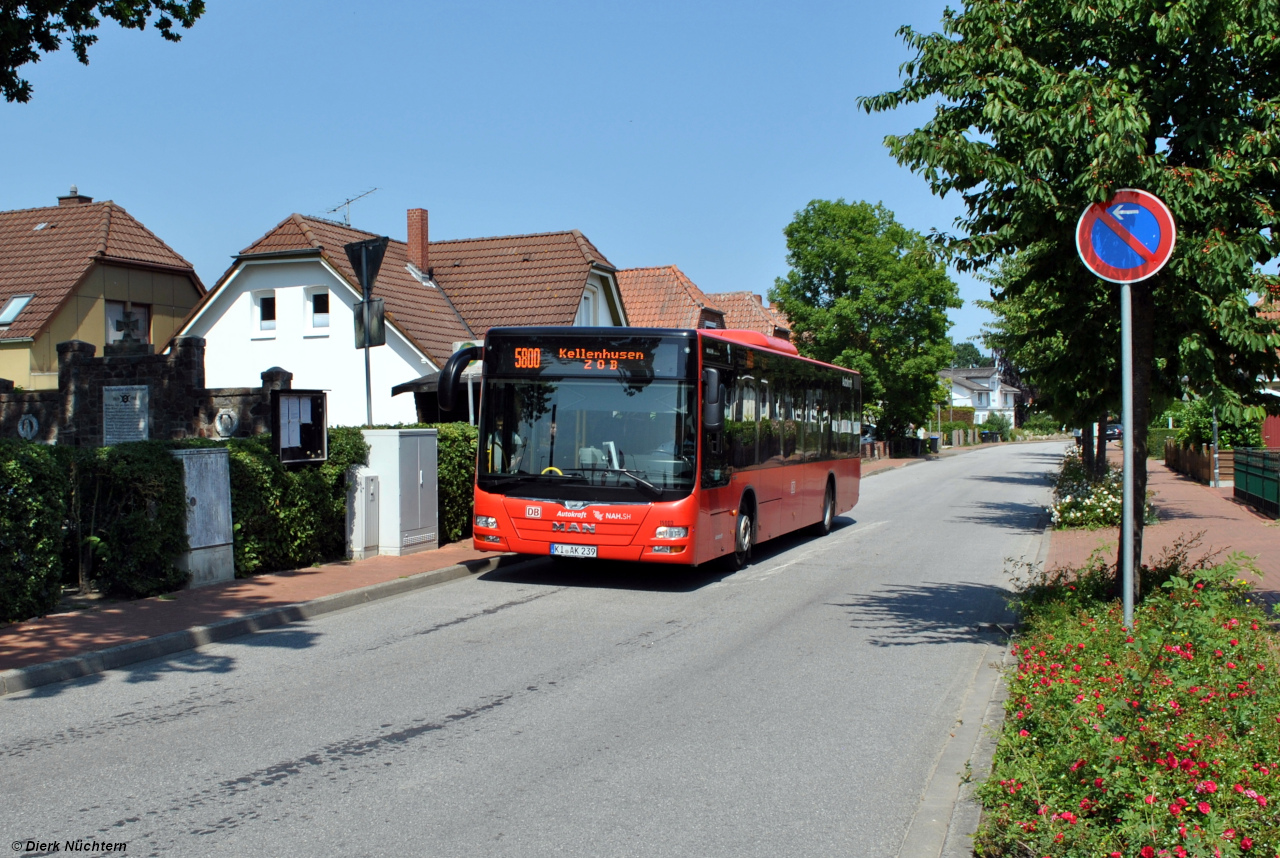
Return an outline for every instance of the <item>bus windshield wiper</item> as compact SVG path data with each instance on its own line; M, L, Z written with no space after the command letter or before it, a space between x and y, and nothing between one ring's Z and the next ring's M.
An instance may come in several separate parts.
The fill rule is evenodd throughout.
M635 472L625 468L618 467L616 468L607 468L607 472L619 473L623 474L633 479L637 484L653 493L655 497L660 497L663 490Z

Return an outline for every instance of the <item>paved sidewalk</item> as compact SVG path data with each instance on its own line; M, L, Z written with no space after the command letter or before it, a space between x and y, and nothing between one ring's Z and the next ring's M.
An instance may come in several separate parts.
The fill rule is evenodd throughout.
M1190 552L1191 560L1216 553L1224 559L1229 553L1241 552L1252 557L1263 577L1256 582L1259 596L1274 604L1280 603L1280 523L1235 500L1232 489L1208 487L1169 469L1160 460L1148 460L1148 478L1159 523L1143 528L1143 562L1149 563L1164 554L1175 542L1202 534L1199 545ZM1047 567L1082 565L1096 549L1109 563L1115 563L1120 529L1111 528L1092 531L1052 531ZM1118 451L1113 451L1110 456L1118 460Z

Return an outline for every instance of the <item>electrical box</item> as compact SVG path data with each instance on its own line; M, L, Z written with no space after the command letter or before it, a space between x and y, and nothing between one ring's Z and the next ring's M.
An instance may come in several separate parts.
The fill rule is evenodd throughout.
M438 547L438 516L437 433L435 429L390 429L386 430L363 430L363 434L370 447L368 469L378 476L384 498L379 500L379 521L378 554L398 556Z
M378 547L380 528L380 479L369 468L357 467L348 474L347 513L348 555L352 560L359 560L379 555Z
M272 390L271 394L272 438L273 447L282 463L322 462L327 459L327 421L326 392L322 390Z

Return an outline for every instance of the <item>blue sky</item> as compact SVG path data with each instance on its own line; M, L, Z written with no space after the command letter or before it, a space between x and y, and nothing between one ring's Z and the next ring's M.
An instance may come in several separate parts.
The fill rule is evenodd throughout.
M84 68L66 48L22 70L36 90L30 104L0 103L0 210L48 205L75 183L83 194L120 203L193 263L210 287L238 252L292 212L317 215L374 187L377 192L351 205L351 225L404 240L406 208L428 208L433 239L581 229L617 267L677 264L706 292L747 289L763 294L786 269L783 227L812 198L881 201L913 229L949 228L961 204L931 196L923 179L896 165L882 144L885 134L906 132L929 117L928 107L869 116L856 108L856 97L896 87L907 51L894 32L904 23L932 31L939 27L944 1L758 3L332 2L328 0L209 0L207 12L179 44L105 24ZM966 307L952 313L954 339L973 337L989 317L971 302L987 295L985 286L968 275L955 275Z

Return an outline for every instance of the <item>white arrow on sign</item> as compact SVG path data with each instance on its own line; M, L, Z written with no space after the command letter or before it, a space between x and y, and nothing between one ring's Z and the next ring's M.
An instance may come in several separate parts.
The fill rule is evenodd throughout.
M1116 208L1114 215L1118 219L1126 215L1136 215L1140 213L1140 209L1134 209Z

